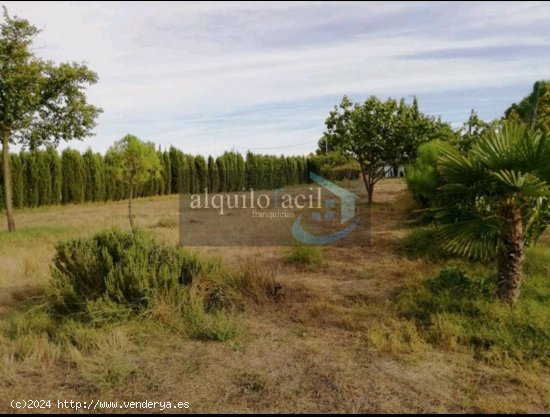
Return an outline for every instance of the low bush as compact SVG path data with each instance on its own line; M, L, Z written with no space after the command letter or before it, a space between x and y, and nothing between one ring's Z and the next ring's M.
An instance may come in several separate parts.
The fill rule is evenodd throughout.
M200 272L214 266L179 248L156 243L150 236L142 232L126 233L114 229L88 237L60 242L56 247L56 252L48 294L57 313L64 314L82 314L92 318L97 312L97 303L101 302L103 307L117 310L117 314L121 313L120 308L136 311L149 307L155 295L181 291L182 287L189 284Z
M441 178L437 170L438 148L440 143L438 140L426 143L420 146L418 150L418 158L407 169L407 174L406 179L408 187L414 199L424 208L433 206L437 200L437 189L441 184Z
M322 264L322 253L319 247L312 246L298 245L299 246L294 246L289 249L286 255L286 261L289 263L298 265L303 266L318 266Z

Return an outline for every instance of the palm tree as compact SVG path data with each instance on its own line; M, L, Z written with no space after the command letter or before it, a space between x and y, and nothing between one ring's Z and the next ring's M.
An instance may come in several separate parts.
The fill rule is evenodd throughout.
M481 140L477 142L468 154L464 155L448 145L441 145L438 168L445 185L441 189L444 195L445 206L436 210L436 217L441 224L440 236L443 247L449 250L469 257L485 259L495 259L497 264L497 296L505 302L511 304L518 298L523 275L524 247L535 243L550 222L550 137L548 133L534 132L519 124L504 122L500 127L487 130Z

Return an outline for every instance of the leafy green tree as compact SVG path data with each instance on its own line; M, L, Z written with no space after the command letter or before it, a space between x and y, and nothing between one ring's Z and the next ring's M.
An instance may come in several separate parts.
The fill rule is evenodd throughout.
M518 103L512 104L505 112L505 118L508 120L522 122L532 130L538 129L546 132L550 131L550 81L538 81L534 84L532 92Z
M472 108L470 115L468 119L463 125L459 131L459 135L457 136L457 140L453 141L458 149L463 152L468 152L476 142L480 140L484 133L486 129L490 128L490 124L487 123L480 119L477 113Z
M339 106L335 106L326 121L327 130L324 135L341 151L357 160L367 192L369 207L372 202L375 184L388 173L390 169L409 163L415 159L419 145L433 139L446 135L451 134L452 130L449 126L439 120L421 114L416 107L407 105L402 99L399 103L391 98L384 102L373 96L368 99L362 104L354 103L344 96Z
M126 189L127 188L120 174L118 165L119 163L117 155L111 154L107 152L104 157L105 173L105 201L118 201L124 199L128 193Z
M5 206L9 232L15 231L15 224L12 207L13 198L10 165L9 144L18 144L27 146L31 149L37 149L40 145L50 143L56 144L61 140L81 139L91 134L99 109L87 103L84 88L86 84L94 84L98 77L84 65L73 63L66 63L56 66L51 62L42 60L35 56L31 46L39 30L26 20L9 16L4 6L3 13L3 20L0 24L0 94L2 98L0 106L0 130L2 137L4 192Z
M160 176L161 174L162 165L155 149L155 145L150 142L143 142L135 136L128 134L109 148L107 152L112 169L111 173L123 180L128 189L128 212L129 222L132 230L135 230L132 211L132 201L136 191L136 187L143 184L152 178Z
M440 147L438 169L444 184L442 190L446 204L438 210L436 218L442 225L440 234L444 248L463 255L485 259L497 259L497 290L499 298L508 303L513 303L519 296L523 273L524 255L524 246L534 244L550 222L550 134L532 130L521 124L507 122L497 129L487 131L481 141L475 143L471 151L466 155L448 145Z

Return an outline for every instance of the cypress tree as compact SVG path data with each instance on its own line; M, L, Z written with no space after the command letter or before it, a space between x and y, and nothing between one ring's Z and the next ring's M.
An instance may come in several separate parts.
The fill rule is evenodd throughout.
M164 187L164 194L172 194L172 179L171 162L170 157L168 152L164 151L162 160L164 167L163 165Z
M35 153L36 168L38 172L38 181L37 186L38 190L38 205L41 206L51 204L52 200L52 181L51 174L48 157L45 151L40 151Z
M105 199L105 170L103 158L100 154L94 154L90 148L83 154L83 160L86 174L85 189L85 201L100 201Z
M62 183L62 201L64 204L73 203L84 203L86 182L86 174L83 157L77 150L65 149L62 154L62 175L64 179Z
M169 150L169 154L171 173L171 191L174 193L180 193L182 189L182 177L181 173L182 169L182 152L171 146Z
M45 204L57 204L61 203L62 174L61 159L57 151L52 147L48 146L44 153L44 157L46 161L49 171L51 183L51 189L49 201Z
M300 182L302 184L304 184L308 182L309 174L307 168L307 162L306 158L302 157L301 156L298 160L298 166L299 170Z
M223 158L226 170L227 192L231 192L235 190L236 178L236 164L234 163L233 154L228 152L225 152L222 157Z
M246 189L257 189L257 176L258 172L256 164L257 161L255 156L252 152L248 151L246 157Z
M217 165L213 157L209 155L208 162L208 188L211 193L215 193L219 192L219 174Z
M196 175L196 186L199 193L203 192L208 186L208 170L206 161L203 156L197 155L194 159Z
M236 159L237 173L236 191L241 191L245 188L246 178L246 170L245 161L243 157L239 152L235 156Z
M13 200L13 206L16 208L20 208L24 207L24 169L22 159L20 155L16 154L10 154L12 176Z
M24 205L26 207L37 207L39 204L39 193L38 189L39 185L39 176L37 160L37 151L31 152L21 152L20 155L22 163L23 175Z
M178 190L178 193L191 193L194 186L193 182L195 177L192 177L192 174L190 166L191 164L189 160L189 155L184 155L186 154L181 153L180 158L180 163L179 161L180 168L178 173L179 179L180 184L181 182L181 189Z
M192 155L187 155L186 158L187 164L187 168L185 173L186 181L189 185L188 192L193 194L201 192L198 186L197 177L196 173L195 160Z
M223 157L219 156L221 157L216 158L216 164L218 169L219 179L219 191L222 192L227 192L227 174L225 164L225 160L224 162Z

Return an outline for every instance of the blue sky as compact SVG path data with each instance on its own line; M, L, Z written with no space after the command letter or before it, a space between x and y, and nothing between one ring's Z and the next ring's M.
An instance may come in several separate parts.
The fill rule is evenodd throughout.
M421 2L357 2L177 3L173 2L129 3L12 2L6 5L10 13L25 17L43 30L35 43L36 53L41 57L58 61L84 61L101 76L99 83L89 89L90 101L104 108L94 137L69 145L82 151L88 147L101 152L128 132L163 146L174 145L189 153L216 155L230 149L268 153L303 154L313 151L324 129L324 121L330 109L346 94L356 101L361 101L372 95L410 99L416 93L422 110L460 126L474 107L485 120L500 117L505 108L528 93L535 80L550 78L550 5L542 2L500 3L468 2L437 3Z

